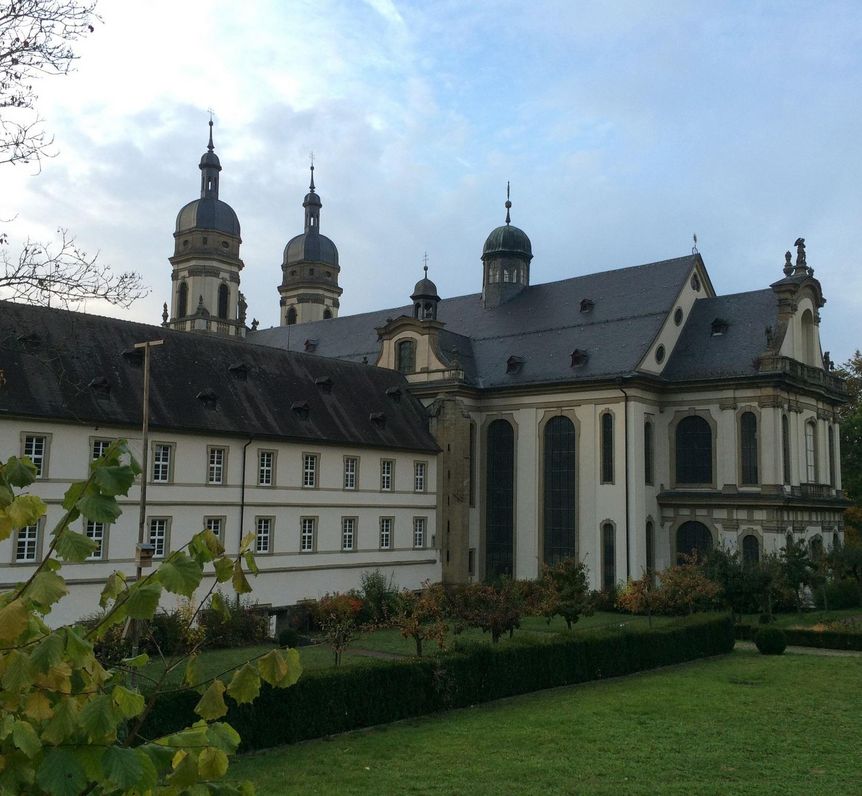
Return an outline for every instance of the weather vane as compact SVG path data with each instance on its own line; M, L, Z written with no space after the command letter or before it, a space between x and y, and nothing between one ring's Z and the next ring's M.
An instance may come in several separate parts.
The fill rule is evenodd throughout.
M695 232L693 235L693 239L692 254L698 254L697 240L697 236Z
M427 278L428 266L428 262L429 258L426 251L423 256L424 270L424 271Z

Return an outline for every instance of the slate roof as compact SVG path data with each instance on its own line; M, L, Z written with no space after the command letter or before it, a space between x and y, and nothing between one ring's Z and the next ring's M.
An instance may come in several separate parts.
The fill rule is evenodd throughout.
M0 367L6 378L0 386L0 418L8 414L90 424L140 426L143 372L139 357L129 356L135 343L162 337L166 343L153 351L151 362L151 427L218 434L425 451L438 450L427 428L426 410L407 392L405 379L394 371L250 344L246 342L177 331L105 317L0 301ZM371 421L371 413L384 413L386 422ZM331 392L315 381L331 379Z
M668 380L704 379L753 375L759 373L755 361L766 348L765 327L770 326L776 329L778 305L776 294L769 288L757 291L706 298L696 301L663 373ZM712 336L712 323L717 319L727 322L727 330L721 335Z
M696 254L639 266L612 270L529 287L515 298L495 308L483 308L479 293L440 300L437 319L447 324L439 337L443 354L450 358L450 348L456 348L468 383L483 388L539 383L582 381L612 377L633 372L654 339L691 271L700 260ZM289 350L302 350L306 338L318 340L315 352L322 356L375 363L381 347L374 329L401 315L412 316L412 305L303 324L260 330L249 335L250 341ZM524 364L516 374L506 374L506 362L511 355L523 358ZM587 364L572 369L570 356L575 349L587 351ZM591 312L580 313L580 301L586 298L595 302Z

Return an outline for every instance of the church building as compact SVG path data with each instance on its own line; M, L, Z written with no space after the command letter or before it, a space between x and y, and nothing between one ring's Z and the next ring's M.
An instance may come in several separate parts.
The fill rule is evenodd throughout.
M511 219L512 205L507 197L504 223L476 242L476 293L447 297L425 273L412 289L405 284L403 306L340 316L339 255L335 243L320 232L321 199L312 178L303 202L305 229L284 246L278 295L279 324L267 330L248 325L241 288L240 226L236 213L219 198L220 163L210 143L201 160L201 197L181 209L175 226L171 300L161 328L5 303L0 318L0 366L25 377L0 389L0 459L16 452L43 458L45 491L55 496L77 472L71 446L53 472L58 447L139 434L141 385L133 343L164 336L166 344L153 358L155 456L169 481L147 510L171 520L159 539L181 524L188 533L219 517L229 539L255 529L272 541L271 576L262 599L279 605L357 584L361 571L381 567L403 586L418 586L424 578L454 584L498 577L536 578L543 566L574 555L586 563L594 588L607 588L672 564L683 554L724 545L751 559L782 547L789 535L818 548L837 544L844 534L837 411L847 394L820 345L819 326L825 299L800 237L776 267L775 281L761 290L718 296L700 253L531 285L532 241ZM0 544L2 581L19 579L21 538ZM226 483L211 482L213 467L221 467ZM119 560L127 562L132 547L123 541ZM71 341L88 355L76 360ZM272 278L257 265L254 278Z

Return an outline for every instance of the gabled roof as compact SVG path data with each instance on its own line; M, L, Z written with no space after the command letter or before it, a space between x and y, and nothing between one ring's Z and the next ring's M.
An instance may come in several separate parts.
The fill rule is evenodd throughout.
M637 367L664 321L691 270L700 260L698 255L684 257L530 286L510 301L493 308L483 308L480 293L446 299L439 302L437 319L446 324L444 332L469 340L469 347L459 339L441 340L444 356L450 341L458 350L460 358L472 353L473 364L464 377L477 387L500 387L518 384L576 381L617 376L631 372ZM317 338L319 355L375 363L381 348L374 329L401 315L412 315L412 306L407 306L293 326L260 330L249 335L251 342L297 351L307 337ZM573 370L570 356L574 349L586 350L589 356L586 364ZM518 373L506 373L506 360L513 355L525 359ZM581 299L591 299L595 304L589 312L580 312Z
M699 299L694 304L678 341L663 373L664 377L672 381L754 375L758 373L757 359L767 347L766 326L777 328L778 299L771 288L757 291ZM713 334L713 321L723 321L728 327L720 334Z
M0 415L23 416L96 425L141 426L143 370L133 344L161 338L166 344L153 350L151 362L151 427L188 432L300 440L315 444L327 443L427 451L438 449L427 428L426 411L407 391L405 379L394 371L250 344L246 342L172 330L105 317L0 301L0 366L6 377L0 389ZM382 413L384 422L370 420L373 413Z

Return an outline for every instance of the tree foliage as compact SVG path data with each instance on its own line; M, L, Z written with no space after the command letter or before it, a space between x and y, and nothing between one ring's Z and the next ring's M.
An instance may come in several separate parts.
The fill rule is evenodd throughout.
M63 501L64 514L52 532L46 555L26 581L0 594L0 792L37 794L122 793L185 792L219 782L227 770L229 755L235 752L241 738L222 718L227 712L226 696L238 704L252 701L259 692L261 681L283 688L295 683L301 672L296 650L274 650L237 670L228 681L197 676L197 648L165 661L162 675L144 692L134 683L149 656L144 653L107 667L94 654L94 644L113 627L152 618L164 593L190 597L205 580L212 581L208 591L242 571L243 560L253 569L249 548L254 535L245 538L241 558L229 559L212 531L198 532L187 546L169 555L161 565L136 582L115 571L106 581L99 600L104 612L98 622L50 629L44 618L69 591L61 572L63 564L81 562L95 549L92 540L70 527L79 517L104 522L120 514L116 496L126 494L140 471L123 441L114 443L100 460L92 464L88 481L72 484ZM0 465L0 541L44 517L46 506L40 498L19 491L34 481L35 469L29 461L13 457ZM162 689L166 676L180 665L185 667L184 687L201 693L194 712L200 717L191 727L161 738L142 738L139 731ZM249 792L249 787L218 784L219 792Z
M856 350L853 356L837 371L845 380L848 392L848 402L840 411L842 424L840 437L842 485L849 498L855 502L857 511L862 510L862 352ZM862 521L857 517L857 529L862 527Z
M330 646L334 653L336 666L341 664L343 653L356 635L359 616L363 606L362 600L354 594L335 593L326 595L315 605L315 620L323 632L326 643Z
M450 599L450 612L456 621L456 630L465 627L475 627L491 634L492 642L496 644L504 633L512 634L519 626L523 608L523 600L517 583L505 577L496 585L484 583L477 583L461 587L454 591Z
M542 613L549 619L555 615L561 616L565 620L569 631L581 615L588 616L593 613L593 605L587 577L587 566L575 558L568 558L552 566L546 566L543 572L544 602Z
M442 584L431 584L426 582L419 593L404 589L399 595L396 609L393 618L393 623L400 631L403 638L414 638L417 656L423 656L423 641L435 641L440 649L444 648L448 627L445 614L447 597Z

